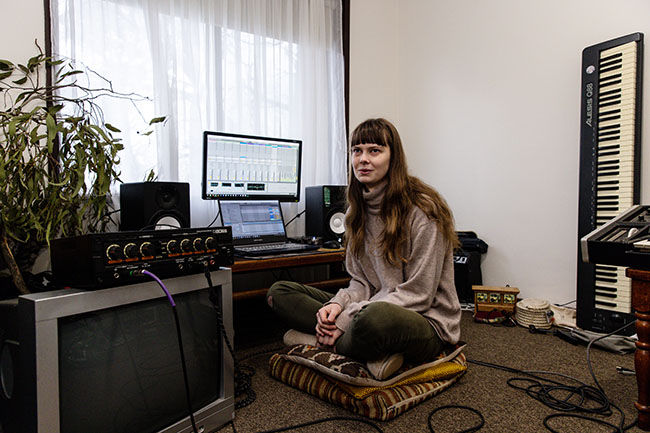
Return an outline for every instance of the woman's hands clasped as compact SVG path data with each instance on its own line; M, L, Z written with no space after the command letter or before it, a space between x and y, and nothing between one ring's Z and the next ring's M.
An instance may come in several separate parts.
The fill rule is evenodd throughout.
M336 303L332 303L324 306L318 310L317 315L316 335L319 347L335 346L334 345L336 341L344 332L335 326L336 319L342 310L342 306Z

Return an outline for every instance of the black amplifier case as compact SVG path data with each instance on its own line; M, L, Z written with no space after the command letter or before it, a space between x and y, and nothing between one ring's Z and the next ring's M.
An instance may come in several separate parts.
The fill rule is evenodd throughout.
M58 286L79 288L92 290L141 282L142 277L132 274L137 270L147 270L162 278L167 278L203 272L206 266L211 270L234 263L234 253L231 227L216 227L214 228L113 232L91 234L51 240L50 251L54 281Z
M474 302L474 297L472 287L474 285L482 285L481 259L481 255L487 252L488 245L483 241L477 237L476 233L469 231L457 232L462 247L454 252L454 263L455 285L460 302Z

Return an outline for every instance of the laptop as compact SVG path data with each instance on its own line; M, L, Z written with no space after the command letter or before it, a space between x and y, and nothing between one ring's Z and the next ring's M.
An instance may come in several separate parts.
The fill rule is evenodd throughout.
M312 251L318 249L318 245L302 244L289 241L286 234L285 225L279 200L248 201L244 200L219 201L219 206L223 225L231 227L235 254L241 256L257 256L278 255L290 253L298 253Z

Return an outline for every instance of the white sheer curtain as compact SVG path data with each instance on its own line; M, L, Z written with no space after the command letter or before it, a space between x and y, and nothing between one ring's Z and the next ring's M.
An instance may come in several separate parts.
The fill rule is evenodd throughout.
M200 200L202 131L207 130L302 139L303 143L302 186L345 183L346 163L341 5L339 0L51 0L54 54L78 61L108 80L116 91L147 96L149 100L133 101L106 99L101 104L107 120L122 130L125 147L121 154L121 179L125 182L142 181L149 170L154 169L159 180L190 182L192 226L208 225L216 215L216 203ZM150 136L139 135L148 119L164 115L169 119ZM303 205L284 205L286 220L301 210ZM292 224L290 233L302 233L302 218Z

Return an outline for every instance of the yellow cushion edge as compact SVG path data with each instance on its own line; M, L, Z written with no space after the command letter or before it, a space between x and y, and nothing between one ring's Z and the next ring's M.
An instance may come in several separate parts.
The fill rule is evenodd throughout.
M404 385L408 385L427 382L439 381L449 379L467 371L467 366L456 362L448 361L439 364L429 369L420 372L406 378L396 383L387 386L377 387L355 386L337 380L335 381L340 388L357 399L362 399L371 394L377 391L396 387Z

